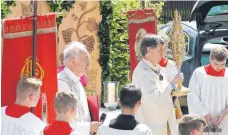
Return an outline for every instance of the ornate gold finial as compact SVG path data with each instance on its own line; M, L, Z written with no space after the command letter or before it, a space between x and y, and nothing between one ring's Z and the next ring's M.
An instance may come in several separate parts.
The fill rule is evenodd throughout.
M32 58L31 56L27 58L26 57L25 63L21 71L20 77L22 78L23 77L28 76L32 76ZM36 57L36 69L35 76L41 80L44 78L44 71L40 64L39 65L38 60Z

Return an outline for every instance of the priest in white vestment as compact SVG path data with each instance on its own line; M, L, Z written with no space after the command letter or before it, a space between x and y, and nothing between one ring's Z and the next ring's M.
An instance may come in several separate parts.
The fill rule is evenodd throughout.
M7 106L1 108L1 135L39 135L40 133L46 125L45 123L40 120L40 118L39 118L29 111L31 107L36 107L37 104L39 100L41 91L40 90L42 83L41 81L33 77L26 77L21 79L18 83L16 90L16 100L14 104Z
M85 74L90 63L90 57L88 52L86 48L82 43L76 42L72 42L68 44L64 50L64 63L65 67L63 71L58 74L58 91L65 91L74 92L79 100L77 105L78 107L75 119L71 123L72 127L81 131L78 131L84 135L88 135L88 134L97 132L98 127L102 123L98 122L91 122L90 114L88 106L88 104L85 92L83 87L80 81L80 76L84 75Z
M227 48L223 47L217 47L212 49L210 56L210 64L208 65L197 68L193 73L192 77L191 77L189 85L189 89L191 90L191 94L188 95L188 101L189 113L199 115L204 117L208 125L216 125L222 129L222 134L220 135L228 135L228 68L225 67L228 56Z
M154 135L167 135L167 124L168 122L170 127L171 135L178 135L177 126L177 122L175 116L174 108L171 95L171 91L175 86L182 78L180 74L174 77L174 79L170 82L168 82L161 68L158 64L162 57L164 40L159 36L147 34L143 39L140 46L140 50L143 58L138 64L133 73L133 78L132 82L141 89L142 95L142 104L139 108L138 112L136 114L136 119L141 123L145 124L150 127Z
M153 134L150 128L144 124L142 124L135 120L135 116L134 116L138 109L141 104L141 100L142 94L139 88L135 87L136 86L129 84L131 85L124 86L121 88L120 93L120 103L122 108L121 109L121 113L117 118L112 120L108 123L103 124L99 129L97 135L153 135Z
M57 116L55 121L49 125L45 127L42 133L42 135L83 135L76 131L79 129L73 129L70 124L70 123L74 118L76 116L77 108L77 104L78 100L75 94L76 93L63 91L57 93L55 98L54 105Z

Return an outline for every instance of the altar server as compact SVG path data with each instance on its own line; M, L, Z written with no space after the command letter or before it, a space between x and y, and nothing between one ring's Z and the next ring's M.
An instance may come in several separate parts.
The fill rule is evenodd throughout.
M45 123L43 122L37 117L32 113L30 112L31 108L32 107L36 107L37 104L39 100L41 91L40 90L42 83L41 81L33 77L25 77L20 80L17 85L16 92L16 99L15 103L1 108L1 113L2 117L1 122L1 135L39 135L45 126Z
M166 58L168 47L169 41L170 43L170 38L166 35L161 35L161 36L164 40L163 51L162 55L162 59L160 60L159 64L162 68L164 73L165 73L166 79L167 77L168 82L171 82L178 73L178 70L176 64L175 65L174 61L170 60L167 58Z
M117 118L110 121L111 122L104 125L103 125L99 128L98 135L153 135L153 134L150 128L147 126L136 121L135 116L134 116L138 109L141 104L141 100L142 94L139 88L137 88L133 85L126 85L128 86L123 86L120 91L120 103L122 108L122 112L121 113Z
M74 93L72 92L63 92L65 91L57 93L57 94L55 98L54 105L57 116L55 121L46 127L45 128L43 132L44 135L81 135L81 134L77 132L77 129L73 129L70 125L70 123L76 115L77 105L77 99Z
M222 130L222 134L220 135L228 135L228 68L226 68L226 64L228 56L228 53L226 48L222 46L220 46L212 49L210 55L210 64L208 65L197 68L193 73L192 77L191 77L189 85L189 89L191 90L191 94L188 95L188 101L189 113L199 115L205 117L206 123L209 125L215 125L219 126Z

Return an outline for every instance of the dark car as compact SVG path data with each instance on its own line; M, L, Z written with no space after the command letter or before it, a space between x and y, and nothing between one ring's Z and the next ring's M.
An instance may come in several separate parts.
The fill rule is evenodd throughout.
M184 74L184 80L183 85L186 87L188 87L189 81L192 74L196 67L200 66L201 65L205 65L209 63L209 55L212 48L216 46L223 45L227 46L228 48L228 42L226 38L222 37L211 39L209 40L205 43L201 53L200 59L196 59L196 49L195 51L198 41L197 43L198 37L198 32L196 26L196 21L188 22L189 21L184 21L182 22L181 22L183 29L185 37L186 53L185 60L182 66L181 70ZM161 26L158 33L161 34L165 34L169 36L171 39L172 33L172 22L170 22L166 24L162 26ZM171 49L171 47L169 47L167 54L167 58L171 59L172 60L173 59ZM195 62L198 60L200 62Z
M182 65L181 70L184 74L184 80L183 85L188 88L189 81L192 74L194 70L198 67L202 65L205 65L209 63L209 55L212 48L216 46L223 45L227 47L228 47L228 32L227 34L228 26L228 17L226 17L227 20L225 24L224 23L221 31L217 24L221 25L221 23L216 19L214 22L199 24L198 20L194 21L190 21L192 22L185 21L181 22L185 37L186 53L185 60L183 64ZM172 22L170 22L160 27L159 30L158 34L165 34L169 36L171 39L172 33ZM168 50L167 54L167 58L168 58L172 60L171 46ZM206 30L203 28L208 27L212 25L215 25L219 28L214 28L214 27L206 29ZM197 31L197 24L201 25L199 29ZM203 3L208 2L206 1L202 1ZM218 14L214 16L215 17L219 16ZM223 3L228 3L228 1L227 1ZM196 11L192 10L194 11L194 16ZM211 16L213 20L213 15ZM205 25L205 27L201 26ZM212 9L213 11L213 6ZM228 13L228 8L227 11ZM225 30L226 32L223 31ZM228 62L227 65L228 67Z
M184 74L184 80L183 85L188 88L189 81L194 70L201 65L205 65L209 63L209 57L211 49L214 47L222 45L228 48L228 1L197 1L193 8L191 13L190 22L185 21L181 22L183 29L185 37L186 53L185 59L182 65L181 70ZM172 22L170 22L160 27L158 34L167 34L171 39L172 33ZM183 112L185 114L187 113L186 108L187 106L186 97L184 97L180 100ZM171 49L169 48L166 56L170 59L172 59ZM228 61L227 64L228 67Z

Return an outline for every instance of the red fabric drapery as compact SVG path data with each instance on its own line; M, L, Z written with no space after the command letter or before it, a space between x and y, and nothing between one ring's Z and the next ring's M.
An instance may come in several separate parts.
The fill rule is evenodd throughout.
M16 98L16 86L20 78L26 76L31 76L32 66L32 21L33 21L31 17L27 17L21 19L5 20L3 28L3 40L2 75L2 79L1 81L2 85L1 106L12 104ZM42 80L43 84L41 92L46 94L47 98L47 112L48 122L52 122L55 118L54 103L53 105L55 95L57 91L57 79L56 47L56 18L54 14L38 16L37 23L38 26L37 31L37 37L36 60L36 77ZM42 111L41 98L35 110L35 114L42 119Z
M96 96L87 96L87 99L90 112L91 120L94 121L99 121L99 108L98 95L94 95Z
M142 34L149 33L156 34L157 32L157 20L156 16L153 11L152 9L145 9L141 10L137 10L129 11L128 14L128 29L129 45L130 55L130 59L131 75L138 62L136 57L135 50L134 48L137 41L137 37L139 41L140 36L139 35L143 36L142 35ZM138 32L138 36L137 34Z

